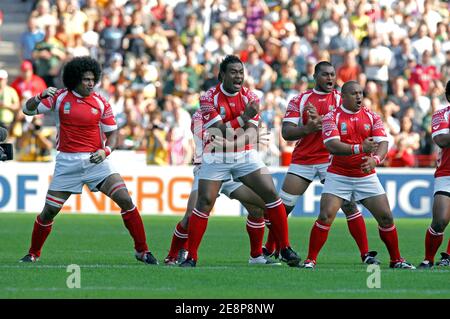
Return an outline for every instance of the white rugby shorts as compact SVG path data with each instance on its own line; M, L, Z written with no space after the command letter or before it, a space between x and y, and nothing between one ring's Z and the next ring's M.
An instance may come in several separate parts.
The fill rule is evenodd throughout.
M321 164L306 165L302 164L290 164L287 173L290 173L308 180L312 182L316 176L320 178L318 179L322 182L324 181L326 176L329 163L323 163Z
M111 164L108 158L99 164L91 163L89 159L90 157L90 153L69 153L59 152L56 157L55 166L53 177L48 190L57 191L62 191L81 194L83 185L86 184L92 192L100 191L96 187L109 176L117 172Z
M239 181L234 181L233 178L222 183L222 185L219 191L219 193L221 193L230 198L231 193L232 193L243 185L243 183ZM198 190L199 178L199 172L201 169L201 165L196 165L194 168L194 179L192 187L191 192L197 191Z
M349 177L328 172L325 181L323 188L322 193L329 193L348 201L352 200L359 201L367 198L385 194L385 191L380 182L376 174L363 177Z
M199 173L199 179L216 180L220 180L224 181L232 179L237 179L240 177L245 176L256 171L266 166L261 159L256 149L243 152L235 153L214 153L216 154L207 153L203 154L202 163L202 167Z
M450 193L450 176L441 176L443 177L438 177L434 179L434 194L439 191Z

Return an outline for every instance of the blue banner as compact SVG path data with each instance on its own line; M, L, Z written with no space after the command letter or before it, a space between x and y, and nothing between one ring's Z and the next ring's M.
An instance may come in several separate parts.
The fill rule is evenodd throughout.
M432 206L434 179L434 169L379 169L377 174L386 192L394 218L401 218L405 217L412 218L431 218L432 214ZM314 180L309 187L303 196L301 196L294 210L291 214L296 217L300 217L305 216L314 217L319 214L322 185L318 180ZM279 192L285 177L285 172L274 172L272 176ZM364 216L371 216L370 212L361 205L358 205L362 210ZM340 211L337 216L345 216Z

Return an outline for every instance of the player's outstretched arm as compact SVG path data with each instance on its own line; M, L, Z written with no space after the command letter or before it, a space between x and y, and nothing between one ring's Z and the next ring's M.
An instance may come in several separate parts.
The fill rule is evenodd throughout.
M29 115L37 115L36 110L41 100L49 97L53 97L56 93L58 89L54 87L49 87L39 94L28 99L24 106L22 110L23 110L24 114Z

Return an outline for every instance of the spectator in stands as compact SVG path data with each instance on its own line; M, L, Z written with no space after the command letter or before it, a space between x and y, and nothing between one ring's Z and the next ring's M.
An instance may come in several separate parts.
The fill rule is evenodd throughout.
M384 97L388 94L389 67L392 57L392 51L382 43L382 39L377 33L373 32L372 34L369 34L369 48L361 52L365 67L364 71L366 75L368 80L373 81L378 85L380 94Z
M424 116L429 112L431 106L431 102L429 97L423 94L421 86L418 84L413 84L411 88L410 89L412 94L410 104L412 108L413 108L415 112L415 117L414 119L420 126L423 121Z
M34 74L33 69L32 63L29 61L23 61L20 68L21 74L11 83L11 87L15 89L18 95L20 100L23 102L33 96L41 92L47 88L47 87L43 79L38 76Z
M394 139L394 145L387 155L387 159L390 167L415 167L415 159L414 152L419 149L420 145L420 135L416 132L412 131L413 124L411 118L407 117L403 117L401 121L400 132Z
M413 69L409 79L409 86L412 87L416 84L420 85L422 92L426 95L429 93L430 83L434 80L442 78L436 66L431 64L431 58L432 56L430 50L425 50L422 55L422 62L415 66L415 68Z
M21 56L22 60L32 60L32 54L37 43L41 42L45 38L45 33L37 27L36 19L33 15L28 18L28 30L21 34L20 42L20 46Z
M52 26L56 27L57 23L58 25L56 10L52 10L52 9L48 0L39 0L36 5L36 10L34 10L31 14L31 16L36 18L35 22L38 29L43 32L46 32L46 27L51 25Z
M142 14L138 11L134 11L131 17L131 23L126 28L124 35L122 46L125 52L130 59L135 59L144 55L145 51L145 44L144 40L145 36L145 28L142 19Z
M245 18L246 22L245 31L247 35L252 34L257 35L261 32L264 16L269 13L269 9L266 4L264 0L247 0L247 6L245 10Z
M362 72L361 68L356 59L355 53L352 51L347 51L344 55L344 61L342 65L337 69L336 74L336 82L338 86L342 86L346 82L353 80L357 80L361 72Z
M162 121L162 115L159 110L155 110L150 113L150 119L149 124L145 132L145 141L143 145L146 150L146 160L148 165L169 165L169 150L167 140L167 133L166 128Z
M344 56L345 52L354 51L358 48L357 40L350 31L349 24L348 20L343 18L339 23L339 33L331 38L330 43L328 50L331 56L331 62L334 67L337 68L342 64L344 60Z
M23 125L22 134L16 138L16 159L19 161L31 162L29 161L42 162L47 162L52 161L53 158L51 153L53 146L52 136L54 135L53 130L43 127L42 119L39 117L33 117L32 122L24 122Z
M196 14L192 12L187 18L186 25L183 29L180 34L180 40L182 44L186 47L191 43L194 37L199 37L202 41L204 37L203 31L200 24L198 23Z
M33 52L33 58L35 65L36 69L35 73L39 76L43 78L47 85L48 86L55 86L54 78L58 75L62 62L66 57L66 55L63 44L55 37L56 31L56 27L53 25L47 25L45 28L45 37L42 42L37 43Z
M14 114L20 110L20 102L19 97L15 89L7 84L8 78L8 74L6 70L0 68L0 125L8 128L12 123L14 119Z
M103 29L100 34L99 44L103 51L104 57L104 61L108 62L114 53L121 53L122 49L122 39L124 35L124 30L120 26L120 14L116 11L110 18L110 25Z
M256 84L256 88L263 91L263 92L267 92L271 87L271 83L274 75L273 71L269 65L262 60L261 60L257 51L251 51L249 57L248 61L245 65L247 72L248 76L254 79Z

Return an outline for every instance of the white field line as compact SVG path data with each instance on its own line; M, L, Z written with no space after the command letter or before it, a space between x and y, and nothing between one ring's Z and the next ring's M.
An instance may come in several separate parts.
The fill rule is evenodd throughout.
M450 289L422 290L422 289L415 291L410 290L412 289L392 289L382 287L378 289L368 289L370 288L362 289L347 289L343 288L335 289L314 289L313 292L316 293L361 293L366 294L387 293L385 292L394 293L402 293L402 294L406 293L411 294L411 292L416 292L420 294L424 294L431 295L450 293Z
M156 291L172 291L177 289L170 287L160 287L156 288L148 287L137 287L139 286L131 287L105 287L101 286L93 287L89 286L87 287L83 287L75 289L70 289L66 287L64 288L58 287L50 287L46 288L42 287L36 288L25 288L5 287L1 289L3 290L12 292L31 291L72 291L76 292L77 291L90 290L94 291L99 290L116 290L133 291L138 290L149 291L147 290Z
M201 269L210 270L240 270L245 268L252 269L282 269L292 271L298 271L302 273L309 273L314 274L323 271L327 272L348 273L367 273L365 267L356 266L352 269L346 268L332 268L316 269L313 271L297 268L293 268L282 265L282 267L276 266L252 265L243 264L241 265L219 266L198 266L194 269L201 270ZM168 269L181 268L177 266L166 266L161 263L156 266L150 265L146 265L142 263L136 263L135 265L129 264L77 264L82 268L87 268L98 269L102 268L107 269L129 269L144 268L153 269L156 267L159 269ZM6 264L0 265L0 269L65 269L70 264L55 264L49 265L41 264L31 264L27 263L23 264L18 263L17 265L9 264L11 265ZM444 269L420 270L381 269L382 272L391 273L398 272L425 273L429 274L442 273L450 273L450 267Z

